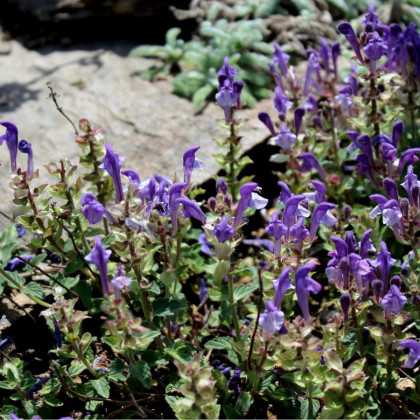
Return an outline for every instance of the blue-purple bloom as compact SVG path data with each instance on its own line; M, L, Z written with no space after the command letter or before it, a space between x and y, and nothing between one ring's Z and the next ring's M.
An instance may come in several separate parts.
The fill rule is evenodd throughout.
M241 197L237 207L237 210L233 227L235 231L242 220L244 214L248 207L259 210L263 208L268 204L268 200L262 197L254 191L258 189L258 184L253 182L242 185L239 191Z
M283 223L289 230L295 222L295 217L309 217L311 212L299 204L307 198L303 195L293 195L286 201L285 206L283 213ZM288 233L286 238L288 240Z
M409 349L409 354L404 364L404 367L412 370L420 359L420 344L417 340L411 339L407 339L405 340L404 340L399 343L399 347L403 347L404 348Z
M123 161L118 154L113 151L109 143L105 143L106 153L103 159L103 163L99 167L104 170L108 172L111 177L113 181L116 193L116 199L118 203L124 200L123 190L122 186L121 177L121 173L120 173Z
M279 202L283 202L285 204L288 199L293 196L293 195L290 190L290 189L287 184L281 181L279 181L278 184L279 185L281 189L279 197Z
M280 257L281 253L281 239L287 231L288 229L278 218L277 212L274 212L271 220L269 224L266 228L266 232L275 239L274 253L276 257Z
M310 317L309 308L309 293L311 292L315 294L319 293L322 288L320 284L308 276L310 272L315 270L316 266L315 264L306 264L300 267L296 270L295 277L296 293L298 300L299 305L302 311L305 321L309 321Z
M21 152L28 155L26 175L27 179L31 179L34 171L33 158L33 154L31 144L25 140L20 140L18 144L18 147Z
M312 80L312 75L314 71L319 71L321 68L317 58L316 53L313 53L309 56L308 61L307 71L306 74L305 81L302 93L302 96L305 97L308 95L310 86L311 86Z
M233 236L235 231L234 231L233 227L228 224L227 220L227 216L223 216L220 223L217 224L214 228L214 234L216 237L219 243L223 243L225 242Z
M402 310L404 306L408 299L402 294L397 286L394 284L391 285L389 293L384 296L382 300L381 304L385 309L385 313L388 317L391 312L396 315Z
M183 188L187 187L188 184L184 182L179 182L174 184L173 184L169 191L169 210L171 218L172 226L172 234L175 235L177 231L178 219L178 211L180 203L178 201L179 198L181 198Z
M199 291L199 295L200 303L203 303L207 297L208 293L208 289L206 286L206 282L205 278L201 278L200 283Z
M116 269L114 278L111 281L112 286L113 284L114 290L114 295L116 300L119 300L121 297L121 292L125 287L129 287L131 285L131 281L132 280L127 277L125 272L121 266L120 266Z
M315 192L306 193L304 194L309 202L314 202L318 203L318 204L326 201L325 195L327 191L326 187L325 186L322 182L316 180L312 180L311 183L315 190Z
M102 218L105 212L105 208L91 193L87 193L82 196L80 203L83 207L82 211L85 217L89 222L91 224L95 224L102 220Z
M322 180L326 181L326 177L324 172L321 166L318 161L312 153L303 153L299 155L296 158L304 161L299 169L299 172L309 172L313 169L316 169L318 173Z
M335 209L336 207L334 204L326 202L321 202L316 208L313 214L311 223L309 241L312 242L315 238L316 233L320 224L324 224L326 226L332 226L337 223L337 219L332 215L331 210Z
M299 135L303 117L304 116L306 112L304 107L300 106L295 109L294 114L294 115L295 135L298 136Z
M408 163L412 164L417 162L420 158L416 156L420 152L420 148L412 148L414 149L409 149L405 151L400 159L397 170L397 175L400 176L406 164Z
M59 327L57 319L53 316L52 315L52 320L54 328L54 335L57 343L57 347L60 348L62 347L62 334Z
M17 127L13 123L6 121L0 121L0 125L6 127L6 133L0 136L0 145L2 145L5 141L9 150L11 162L11 169L14 174L17 169L16 158L17 160L18 140L18 131Z
M344 23L339 24L337 28L339 32L345 36L348 42L349 42L355 53L360 62L363 63L365 62L361 54L358 40L353 28L352 28L351 24L347 22L342 22Z
M387 249L386 243L381 241L381 251L377 255L377 259L374 261L372 261L372 265L378 268L380 273L383 284L381 294L382 298L388 291L388 284L389 274L391 267L395 262L396 260L392 258L390 253Z
M275 136L276 134L272 121L268 113L263 111L264 112L259 112L258 115L259 120L268 128L272 136Z
M420 183L416 174L414 173L412 165L409 165L406 175L404 179L404 183L401 184L406 191L407 192L410 205L416 208L420 208L419 195Z
M211 248L213 248L213 245L208 242L207 239L206 235L205 233L201 233L198 239L198 243L202 244L201 245L201 252L208 255L214 255L214 253Z
M286 114L287 110L291 108L293 104L291 101L289 101L286 95L284 95L279 87L276 87L275 89L274 108L279 114L283 119L285 114Z
M85 260L94 264L97 268L99 272L103 291L106 296L109 296L110 290L109 281L107 271L107 263L111 255L111 251L104 248L101 239L97 236L95 236L95 245L92 249L90 253L85 257Z
M262 328L270 335L272 335L280 330L283 324L284 318L284 313L278 309L272 301L267 301L265 311L260 315L259 319L259 323Z
M195 154L200 147L201 146L194 146L186 150L183 156L184 179L184 182L188 185L190 184L191 176L193 169L201 169L203 168L202 163L202 161L201 161L195 157Z
M5 271L13 271L24 268L26 265L24 262L17 258L13 258L4 268ZM31 260L34 256L35 255L27 254L23 254L19 257L27 261Z
M291 280L290 275L291 267L286 267L282 272L279 277L275 280L273 280L273 287L275 292L274 299L274 303L275 307L279 308L282 301L287 291L291 286Z
M205 224L207 219L205 215L195 200L192 200L184 196L182 196L176 200L179 203L183 205L183 218L194 218L200 221L203 225Z
M347 293L343 293L340 297L340 304L342 308L344 317L344 321L345 323L348 319L348 317L351 301L350 295Z

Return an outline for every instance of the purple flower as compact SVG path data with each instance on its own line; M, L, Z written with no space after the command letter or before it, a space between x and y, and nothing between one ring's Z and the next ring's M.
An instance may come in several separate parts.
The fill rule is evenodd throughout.
M412 164L408 166L407 174L404 179L404 183L401 184L406 191L407 192L410 205L416 208L420 207L419 199L419 195L420 183L416 174L414 173Z
M270 117L268 113L266 112L259 112L258 115L259 120L268 128L272 136L276 136L276 132L275 131L274 126Z
M291 148L296 139L296 135L294 134L289 130L287 128L285 124L281 124L280 130L275 139L276 144L284 150L288 152Z
M188 186L190 183L191 176L193 169L201 169L203 168L202 163L200 160L195 158L195 155L196 151L201 147L199 146L195 146L190 148L184 153L183 158L184 177L184 181Z
M285 202L293 195L290 190L287 184L281 181L279 181L278 184L279 185L281 189L279 198L279 202L287 203Z
M205 278L201 278L200 283L199 291L199 295L200 303L203 303L205 300L207 296L208 292L208 288L206 287L206 283Z
M279 277L275 280L273 280L273 287L275 292L274 301L274 307L279 308L282 301L288 289L290 289L291 284L291 280L290 275L291 267L286 267L282 272Z
M198 239L198 244L199 242L202 246L201 247L201 252L208 255L214 255L214 252L210 249L214 246L207 241L206 235L205 233L201 233Z
M302 96L304 97L308 96L309 90L312 80L312 73L315 71L319 71L321 68L318 61L317 57L315 53L313 53L309 56L308 61L308 65L305 79L305 83L302 92Z
M304 104L303 103L303 108L308 112L314 112L318 110L318 102L316 97L311 93L310 93L307 98Z
M294 117L295 133L297 137L299 135L302 122L302 119L305 114L305 108L300 106L301 107L297 107L294 112Z
M23 153L28 155L27 164L26 177L31 180L33 173L34 169L33 160L33 154L31 144L25 140L20 140L18 146L19 150Z
M388 289L388 282L389 274L391 267L395 262L396 260L392 258L390 253L387 249L385 242L381 242L381 251L377 255L377 259L371 262L373 266L379 268L383 284L381 295L383 297L387 293Z
M17 224L15 225L16 229L18 238L22 237L25 234L26 230L21 224Z
M127 278L125 272L121 266L118 266L115 272L115 275L111 282L114 288L114 295L116 300L119 300L121 297L121 291L126 287L130 287L131 283L131 279Z
M332 61L333 61L334 75L335 80L339 79L338 78L338 64L337 66L338 57L340 53L340 44L338 41L334 41L331 47Z
M320 224L324 224L326 226L332 226L337 223L337 219L331 214L331 210L337 208L334 204L326 202L318 204L313 214L311 223L309 241L312 242L315 238L316 233Z
M358 94L359 83L357 78L354 76L359 74L354 64L352 62L351 67L351 71L349 75L343 80L350 85L352 93L353 96L357 96Z
M85 260L94 264L97 268L99 272L103 291L106 296L109 296L110 290L109 281L107 271L107 263L111 255L111 251L104 248L102 244L101 239L97 236L95 236L95 245L92 249L90 253L85 257Z
M369 161L368 156L365 154L360 154L356 156L355 160L357 163L358 171L358 175L362 175L366 174L366 175L373 185L378 188L379 186L375 179L374 178Z
M91 193L87 193L82 196L80 204L85 207L83 207L82 211L85 217L89 222L91 224L95 224L101 221L106 209L104 207Z
M353 232L351 231L346 231L345 236L345 242L347 245L348 249L348 253L354 253L356 249L357 245L357 241Z
M305 226L303 217L299 217L298 222L290 227L290 236L295 239L294 240L293 242L298 243L303 240L307 237L309 236L309 232L307 228Z
M224 243L234 235L234 231L233 227L228 224L227 221L227 216L223 216L221 222L217 224L214 228L214 234L216 237L219 243Z
M374 161L372 147L369 136L365 135L359 135L357 138L355 143L360 149L368 158L369 164L371 168L376 169L376 166Z
M187 187L188 184L184 182L184 183L179 182L174 184L169 191L169 209L171 217L172 227L172 234L175 235L177 231L178 217L178 211L180 203L178 201L179 198L181 198L183 188Z
M283 212L283 224L290 228L295 222L295 217L310 217L310 211L306 209L299 204L299 203L307 198L303 195L294 195L287 200L285 204L285 208Z
M17 169L16 158L17 160L18 138L18 131L17 127L13 123L6 121L1 121L0 125L6 127L6 133L0 136L0 145L6 142L9 150L11 162L11 169L14 174Z
M376 250L373 246L370 236L372 229L368 229L368 230L364 232L361 238L361 240L359 244L359 253L362 259L366 258L369 252L372 251L376 251Z
M419 153L420 153L420 148L416 148L412 149L409 149L405 151L400 159L399 164L397 170L397 175L400 176L404 168L407 163L412 163L410 164L416 163L419 159L420 158L415 155Z
M106 153L104 157L103 162L99 167L104 170L108 172L111 177L113 181L116 193L116 199L118 203L124 200L123 190L122 185L120 173L123 161L118 154L113 151L110 145L107 142L105 145Z
M280 330L283 324L284 318L284 313L278 309L272 301L267 301L265 311L260 315L259 319L259 323L262 328L270 335L272 335Z
M378 18L378 16L374 11L374 4L370 2L369 7L369 12L365 15L365 19L360 22L365 25L365 28L369 23L371 26L373 31L376 30L377 26L381 24L381 23ZM365 30L368 32L366 29Z
M274 237L275 241L274 253L276 257L280 257L281 253L281 239L287 231L287 227L279 220L278 221L278 216L277 212L274 212L272 218L272 219L269 224L265 229L268 234L273 237Z
M268 204L268 200L262 197L254 191L258 188L258 184L253 182L242 185L239 192L241 197L237 207L237 210L233 227L236 230L242 220L244 214L248 207L250 207L258 210L263 208Z
M342 308L344 317L344 321L345 323L348 319L349 310L351 302L351 299L349 294L347 293L345 293L340 296L340 304Z
M283 51L280 46L276 43L274 45L275 52L274 50L273 57L273 62L278 66L281 71L282 75L286 78L288 70L287 68L287 64L289 60L290 56Z
M206 217L205 215L195 200L191 200L186 197L182 196L176 200L178 201L177 202L183 205L183 218L190 218L192 217L198 220L204 225L206 222Z
M317 265L311 264L306 264L306 265L299 267L296 271L295 275L296 293L299 305L302 311L305 321L309 321L310 316L309 309L309 291L315 294L319 293L322 288L320 284L308 276L309 272L314 271Z
M331 53L330 48L324 38L321 38L321 46L319 50L318 55L320 56L323 63L323 66L326 73L328 75L330 74L329 61L330 58L332 54Z
M309 172L313 169L316 169L319 175L324 182L326 178L324 171L318 161L312 153L303 153L299 155L298 154L297 159L301 159L304 161L299 169L299 172Z
M404 367L412 370L420 359L420 345L418 341L413 339L407 339L405 340L404 340L399 343L399 347L403 347L404 348L409 349L409 354L404 364Z
M59 327L57 319L53 316L52 315L52 320L54 328L54 335L57 343L57 347L60 348L62 347L62 334Z
M382 300L381 305L385 308L385 312L388 317L390 313L398 314L402 310L404 306L407 301L407 299L400 291L398 287L394 284L395 285L391 285L389 293L384 296Z
M393 124L392 135L392 141L394 146L397 147L398 145L399 140L404 130L404 125L403 121L399 120L395 122L394 126Z
M399 199L398 194L397 186L395 182L390 178L385 178L383 181L383 185L386 192L389 197L394 200L398 202Z
M233 83L234 78L237 73L237 70L233 67L229 65L229 57L226 56L224 59L224 64L220 70L218 71L218 75L219 81L222 80L226 80L226 79L231 83Z
M345 36L348 42L349 42L355 53L360 62L363 63L365 62L361 54L358 40L356 35L350 23L346 22L342 22L344 23L339 24L337 28L339 32Z
M314 202L318 203L318 204L326 201L325 196L327 190L325 186L322 182L316 180L312 180L311 183L315 190L315 192L307 193L304 194L309 202Z
M372 288L375 299L378 304L379 302L383 285L382 281L378 279L376 279L372 281Z
M377 32L374 32L373 37L369 39L368 43L363 49L364 53L369 57L370 61L370 69L372 73L376 73L376 63L380 58L388 53L388 48L384 41L378 36Z
M226 181L222 178L219 178L216 183L216 189L217 193L221 193L220 192L225 195L227 193L227 189L228 189Z
M291 108L293 104L292 102L288 100L287 96L283 94L279 87L275 88L274 109L278 111L279 114L284 116L286 114L287 110Z
M5 271L13 271L24 268L26 265L24 262L17 258L13 258L4 268ZM26 261L27 261L31 260L34 256L30 254L23 254L19 256Z
M135 170L130 169L126 169L121 171L122 174L129 178L131 184L133 184L135 189L139 188L140 184L140 178L138 174Z

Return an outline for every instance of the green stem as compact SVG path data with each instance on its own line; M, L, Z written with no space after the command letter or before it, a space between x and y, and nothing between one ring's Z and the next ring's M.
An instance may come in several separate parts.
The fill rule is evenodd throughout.
M235 340L237 343L240 339L240 335L239 320L236 311L236 304L235 306L232 310L232 315L235 331ZM233 290L233 280L232 275L230 272L228 275L228 285L229 301L231 305L235 305Z
M24 294L32 300L37 303L44 307L49 308L51 307L51 305L38 298L30 293L26 292L24 287L22 286L9 275L4 269L0 267L0 274L2 275L9 281Z
M352 314L353 326L354 326L357 340L358 341L360 357L364 359L365 355L363 347L363 339L360 326L359 325L357 317L356 309L354 305L353 304L351 310Z
M79 346L79 344L77 340L72 340L72 344L74 349L76 352L78 357L86 367L89 371L94 377L98 378L100 377L96 371L95 371L91 365L84 356Z

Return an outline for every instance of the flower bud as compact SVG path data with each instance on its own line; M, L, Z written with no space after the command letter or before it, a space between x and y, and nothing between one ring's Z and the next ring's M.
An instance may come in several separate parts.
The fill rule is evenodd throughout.
M215 212L217 204L217 201L215 197L210 197L208 200L207 205L211 212Z
M373 279L372 285L373 293L376 301L379 305L379 299L382 289L382 281L378 279L374 280Z
M344 317L344 321L345 323L348 319L349 310L351 302L351 299L349 294L347 293L345 293L341 295L340 300L340 304L342 308Z

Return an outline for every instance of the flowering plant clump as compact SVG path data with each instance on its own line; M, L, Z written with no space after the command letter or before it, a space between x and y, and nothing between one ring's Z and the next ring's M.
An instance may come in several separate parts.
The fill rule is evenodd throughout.
M193 184L194 172L206 164L197 145L186 149L182 160L183 177L170 179L159 173L144 179L134 170L125 167L116 147L104 142L101 130L82 118L75 141L80 145L82 173L66 158L45 167L58 182L38 186L39 172L31 154L37 143L19 139L17 122L1 121L6 130L0 139L10 150L11 168L10 185L14 192L13 224L0 237L0 293L23 293L41 310L36 328L47 329L50 338L42 371L34 370L21 349L5 353L6 344L14 339L12 330L0 338L0 349L4 357L0 366L1 410L2 418L116 418L414 418L420 409L420 283L420 225L419 138L420 36L416 26L383 25L371 6L363 21L364 31L358 35L347 21L337 27L346 43L323 43L319 51L309 50L306 77L297 79L287 55L277 44L269 68L276 82L274 111L259 114L279 152L269 158L277 164L278 198L273 203L264 197L271 194L241 172L252 161L241 153L240 129L247 129L238 117L244 85L227 56L217 74L218 92L214 98L221 108L221 124L227 131L226 138L215 139L224 152L214 155L223 170L213 190L202 192ZM338 56L347 45L352 50L351 69L339 69ZM26 168L17 167L17 152L28 154ZM259 228L250 233L248 228L251 216Z

